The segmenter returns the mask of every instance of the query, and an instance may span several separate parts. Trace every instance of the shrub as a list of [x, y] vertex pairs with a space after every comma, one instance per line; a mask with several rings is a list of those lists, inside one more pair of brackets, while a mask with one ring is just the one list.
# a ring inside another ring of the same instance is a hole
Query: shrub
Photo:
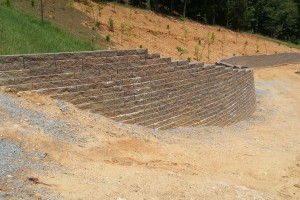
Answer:
[[35, 0], [31, 0], [31, 7], [34, 7], [35, 5]]
[[107, 42], [111, 42], [110, 36], [108, 35], [106, 35], [106, 40]]
[[99, 21], [96, 21], [95, 26], [99, 28], [101, 24], [100, 23]]
[[10, 0], [6, 0], [5, 4], [7, 7], [11, 7], [11, 3]]

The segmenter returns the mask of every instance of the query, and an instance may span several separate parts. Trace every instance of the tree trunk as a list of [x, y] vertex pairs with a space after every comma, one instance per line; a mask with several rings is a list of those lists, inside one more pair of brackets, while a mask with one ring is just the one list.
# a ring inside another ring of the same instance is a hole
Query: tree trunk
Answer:
[[42, 24], [44, 21], [44, 15], [43, 4], [43, 0], [40, 0], [40, 4], [41, 8], [40, 7], [41, 16]]
[[151, 0], [147, 0], [147, 9], [151, 9]]
[[184, 0], [184, 4], [183, 13], [183, 17], [186, 17], [186, 11], [187, 1], [189, 0]]
[[226, 26], [228, 29], [229, 25], [229, 2], [230, 4], [229, 0], [227, 0], [227, 7], [226, 20]]
[[216, 17], [216, 9], [215, 0], [213, 0], [213, 23], [211, 24], [215, 25]]

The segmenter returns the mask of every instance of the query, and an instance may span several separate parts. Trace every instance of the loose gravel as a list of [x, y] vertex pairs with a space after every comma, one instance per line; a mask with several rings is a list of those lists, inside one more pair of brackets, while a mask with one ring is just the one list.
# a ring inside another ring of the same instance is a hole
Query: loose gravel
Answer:
[[[24, 178], [24, 173], [29, 170], [41, 171], [50, 170], [62, 170], [62, 167], [54, 165], [45, 161], [45, 154], [41, 152], [24, 152], [19, 144], [14, 143], [13, 141], [7, 140], [0, 138], [0, 186], [2, 186], [6, 186], [7, 190], [2, 191], [1, 187], [0, 188], [0, 200], [9, 199], [31, 199], [31, 196], [37, 193], [42, 195], [42, 199], [46, 199], [55, 200], [61, 198], [57, 195], [51, 195], [43, 188], [39, 187], [32, 187], [31, 183], [26, 180], [26, 175]], [[32, 162], [32, 158], [36, 158], [36, 162]]]
[[42, 128], [45, 134], [49, 134], [57, 140], [71, 143], [75, 143], [86, 142], [86, 138], [80, 137], [73, 133], [77, 131], [73, 129], [68, 122], [47, 117], [42, 113], [26, 109], [18, 105], [19, 100], [9, 96], [0, 93], [0, 107], [7, 113], [15, 120], [19, 123], [25, 121], [33, 125], [38, 129]]
[[5, 141], [2, 139], [0, 139], [0, 177], [2, 177], [10, 173], [12, 173], [18, 170], [18, 166], [19, 166], [17, 162], [20, 158], [21, 150], [19, 147], [10, 141]]

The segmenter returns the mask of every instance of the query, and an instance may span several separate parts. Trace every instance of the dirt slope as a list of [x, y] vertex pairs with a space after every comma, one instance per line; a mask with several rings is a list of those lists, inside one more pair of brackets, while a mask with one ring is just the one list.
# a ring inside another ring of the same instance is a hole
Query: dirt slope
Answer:
[[[96, 15], [99, 13], [97, 4], [93, 3], [86, 5], [79, 3], [75, 3], [74, 7], [91, 17], [91, 20], [81, 22], [88, 27], [94, 26], [94, 21], [99, 21], [101, 25], [98, 33], [105, 37], [109, 35], [111, 39], [115, 44], [115, 48], [119, 49], [126, 48], [135, 48], [141, 45], [152, 51], [160, 53], [165, 56], [169, 56], [175, 59], [178, 58], [186, 59], [189, 57], [194, 60], [198, 58], [199, 60], [207, 62], [214, 62], [220, 58], [229, 57], [234, 55], [267, 54], [282, 52], [295, 52], [300, 51], [273, 42], [257, 38], [248, 34], [238, 33], [222, 28], [202, 25], [198, 23], [187, 20], [183, 21], [167, 16], [162, 16], [150, 11], [125, 7], [116, 5], [108, 4], [104, 6], [100, 16]], [[109, 31], [109, 16], [114, 20], [114, 32]], [[198, 46], [199, 51], [199, 55], [195, 57], [195, 47]], [[184, 51], [182, 55], [178, 52], [177, 47], [181, 47]], [[126, 28], [121, 29], [122, 23]], [[209, 48], [208, 42], [212, 43]], [[214, 33], [214, 39], [211, 38]]]
[[[150, 51], [160, 53], [164, 56], [168, 56], [174, 59], [187, 59], [188, 57], [194, 60], [198, 59], [207, 62], [214, 62], [222, 58], [231, 57], [234, 55], [251, 54], [270, 54], [282, 52], [300, 52], [300, 50], [294, 49], [251, 35], [242, 33], [238, 33], [222, 28], [204, 25], [186, 20], [185, 22], [172, 17], [160, 15], [150, 11], [109, 4], [100, 7], [101, 13], [99, 17], [99, 8], [97, 4], [93, 3], [86, 5], [81, 3], [65, 0], [50, 0], [44, 2], [44, 6], [45, 18], [64, 30], [90, 41], [105, 48], [121, 49], [132, 48], [137, 48], [141, 45], [145, 48], [149, 48]], [[14, 7], [33, 14], [40, 17], [40, 1], [36, 1], [33, 8], [29, 1], [22, 1], [12, 0]], [[109, 20], [110, 16], [114, 22], [114, 32], [109, 31]], [[182, 55], [178, 52], [177, 47], [181, 47], [184, 51]], [[104, 41], [109, 34], [112, 43]], [[198, 46], [198, 55], [195, 57], [195, 47]], [[100, 25], [95, 30], [91, 29], [96, 25]], [[212, 41], [212, 33], [214, 36], [214, 41]], [[210, 40], [210, 48], [207, 47]], [[95, 23], [99, 20], [99, 24]], [[123, 23], [123, 28], [120, 27]]]
[[[91, 114], [78, 110], [69, 104], [33, 94], [22, 94], [0, 93], [0, 175], [0, 197], [12, 199], [165, 199], [300, 199], [300, 92], [300, 76], [295, 72], [299, 65], [282, 66], [255, 70], [257, 97], [257, 110], [251, 119], [223, 129], [215, 127], [182, 128], [168, 131], [155, 131], [136, 126], [131, 126], [117, 123], [95, 114]], [[30, 177], [37, 177], [43, 184], [34, 184], [26, 179]]]

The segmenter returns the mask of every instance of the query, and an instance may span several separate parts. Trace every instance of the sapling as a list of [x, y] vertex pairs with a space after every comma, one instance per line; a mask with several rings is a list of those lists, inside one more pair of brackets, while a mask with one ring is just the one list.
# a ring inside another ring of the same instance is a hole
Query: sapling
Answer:
[[246, 49], [248, 45], [248, 41], [245, 41], [244, 46], [244, 54], [246, 54]]
[[209, 61], [210, 61], [210, 57], [211, 49], [210, 50], [211, 45], [213, 45], [215, 41], [216, 37], [214, 31], [213, 33], [210, 34], [209, 32], [206, 39], [207, 39], [208, 51], [208, 58], [207, 56], [208, 60]]
[[109, 31], [114, 32], [114, 22], [111, 16], [110, 16], [108, 21], [109, 23]]
[[224, 33], [223, 35], [223, 39], [221, 41], [221, 47], [222, 55], [222, 59], [224, 56], [224, 41], [226, 40], [225, 35]]
[[200, 56], [200, 50], [198, 45], [196, 45], [194, 51], [194, 55], [196, 60], [199, 61], [201, 59]]
[[256, 45], [256, 53], [259, 53], [259, 49], [260, 47], [257, 43]]
[[177, 46], [176, 48], [179, 54], [180, 58], [181, 59], [182, 59], [182, 55], [186, 52], [185, 51], [182, 47]]

